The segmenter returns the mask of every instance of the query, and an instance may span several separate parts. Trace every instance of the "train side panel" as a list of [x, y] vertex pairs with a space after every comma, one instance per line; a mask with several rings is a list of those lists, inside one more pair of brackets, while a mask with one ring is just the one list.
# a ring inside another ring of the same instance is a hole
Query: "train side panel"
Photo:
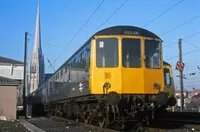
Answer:
[[89, 85], [89, 75], [90, 69], [89, 71], [90, 59], [90, 53], [91, 47], [90, 49], [91, 44], [89, 42], [88, 45], [87, 45], [81, 50], [60, 70], [51, 78], [50, 84], [48, 89], [48, 93], [47, 102], [63, 100], [70, 98], [76, 97], [89, 95], [90, 94]]

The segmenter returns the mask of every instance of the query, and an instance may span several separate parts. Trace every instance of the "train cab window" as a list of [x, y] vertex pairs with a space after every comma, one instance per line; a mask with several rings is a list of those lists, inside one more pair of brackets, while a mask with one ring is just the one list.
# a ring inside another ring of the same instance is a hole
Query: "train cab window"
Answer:
[[96, 64], [98, 68], [108, 68], [117, 67], [118, 65], [118, 39], [116, 38], [100, 38], [96, 40]]
[[141, 66], [141, 43], [140, 39], [124, 38], [122, 41], [122, 56], [123, 67], [130, 68], [140, 68]]
[[167, 86], [171, 85], [171, 80], [170, 73], [169, 69], [165, 68], [164, 69], [164, 79], [165, 85], [169, 85]]
[[158, 41], [154, 40], [145, 40], [145, 57], [146, 55], [145, 60], [145, 66], [148, 68], [155, 68], [153, 69], [160, 68], [161, 66], [161, 64], [160, 57], [161, 59], [160, 54], [160, 45]]
[[83, 51], [80, 55], [80, 68], [85, 68], [86, 59], [85, 56], [85, 52], [87, 51]]

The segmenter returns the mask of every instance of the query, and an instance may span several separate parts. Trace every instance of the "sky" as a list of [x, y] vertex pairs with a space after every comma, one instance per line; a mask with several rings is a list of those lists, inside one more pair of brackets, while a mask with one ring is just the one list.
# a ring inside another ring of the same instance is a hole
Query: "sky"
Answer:
[[[44, 0], [40, 0], [40, 11], [41, 33], [41, 40], [42, 48], [45, 59], [45, 71], [48, 73], [54, 71], [47, 61], [48, 58], [57, 70], [82, 44], [83, 44], [96, 32], [99, 27], [99, 30], [112, 26], [121, 25], [130, 25], [144, 28], [158, 35], [163, 41], [163, 54], [164, 60], [170, 63], [173, 68], [173, 73], [175, 80], [176, 87], [178, 88], [179, 78], [175, 76], [179, 74], [175, 69], [176, 62], [178, 61], [178, 39], [182, 37], [183, 61], [185, 64], [184, 72], [186, 79], [184, 79], [184, 88], [191, 90], [194, 86], [196, 89], [200, 88], [200, 70], [196, 67], [200, 65], [200, 9], [199, 11], [200, 4], [200, 0], [161, 0], [129, 0], [111, 17], [102, 26], [102, 24], [125, 0], [105, 0], [98, 10], [75, 38], [71, 41], [72, 39], [101, 2], [103, 0], [48, 0], [48, 2]], [[30, 62], [34, 40], [37, 7], [38, 5], [38, 0], [0, 0], [0, 47], [0, 56], [2, 56], [18, 60], [23, 61], [24, 49], [24, 36], [25, 32], [29, 32], [28, 51], [28, 62]], [[146, 24], [158, 16], [160, 16], [150, 23]], [[196, 75], [190, 76], [192, 72], [197, 73]], [[181, 1], [183, 1], [174, 7], [173, 6]]]

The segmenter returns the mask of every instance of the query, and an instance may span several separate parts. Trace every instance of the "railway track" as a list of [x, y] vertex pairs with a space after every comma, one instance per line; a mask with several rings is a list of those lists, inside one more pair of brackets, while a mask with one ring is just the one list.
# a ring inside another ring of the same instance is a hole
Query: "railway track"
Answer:
[[[197, 130], [195, 131], [200, 131], [200, 113], [196, 113], [184, 112], [183, 113], [177, 112], [166, 112], [168, 113], [164, 113], [163, 115], [156, 119], [151, 122], [153, 123], [149, 126], [146, 126], [142, 124], [138, 124], [137, 130], [133, 128], [128, 130], [124, 130], [124, 132], [145, 132], [164, 131], [169, 132], [174, 131], [172, 132], [183, 130], [192, 131]], [[101, 128], [98, 126], [91, 124], [89, 125], [79, 121], [78, 123], [83, 126], [88, 127], [86, 128], [91, 128], [92, 130], [96, 130], [102, 132], [118, 132], [121, 130], [116, 130], [111, 127], [112, 128]], [[53, 116], [52, 115], [51, 119], [59, 121], [70, 122], [78, 122], [76, 121], [71, 119], [67, 119]]]
[[[147, 127], [143, 126], [140, 130], [138, 129], [139, 130], [132, 129], [124, 131], [125, 132], [181, 132], [179, 131], [184, 132], [193, 132], [200, 131], [200, 126], [196, 125], [186, 124], [182, 127], [177, 127], [178, 125], [177, 123], [171, 123], [171, 125], [170, 122], [164, 124], [165, 126], [168, 125], [168, 126], [167, 128], [163, 128], [162, 126], [158, 127], [153, 126]], [[75, 122], [90, 129], [91, 131], [91, 132], [95, 131], [96, 132], [119, 132], [121, 131], [105, 128], [101, 128], [97, 126], [93, 125], [88, 125], [81, 122], [77, 122], [73, 120], [69, 119], [66, 119], [58, 117], [52, 117], [50, 118], [56, 121], [66, 122], [71, 123], [69, 122], [74, 123], [75, 123]], [[160, 124], [164, 122], [160, 122], [159, 125], [162, 125]], [[172, 126], [177, 126], [175, 127], [173, 127]], [[171, 126], [171, 127], [170, 128], [169, 126]]]
[[183, 129], [185, 128], [190, 129], [194, 129], [200, 131], [200, 113], [194, 112], [167, 112], [165, 113], [164, 113], [155, 119], [153, 120], [152, 121], [151, 127], [154, 128], [171, 129], [176, 129], [178, 128]]
[[71, 123], [77, 123], [81, 125], [96, 131], [99, 132], [119, 132], [119, 131], [107, 128], [101, 128], [95, 125], [92, 125], [86, 124], [77, 120], [68, 119], [60, 117], [52, 116], [50, 117], [49, 118], [56, 121], [66, 122]]
[[167, 112], [165, 113], [158, 118], [159, 121], [164, 121], [173, 122], [185, 124], [193, 124], [200, 125], [200, 113], [194, 112]]
[[[137, 130], [134, 128], [128, 129], [130, 130], [124, 130], [124, 132], [153, 132], [157, 131], [172, 132], [177, 132], [184, 129], [188, 131], [198, 131], [200, 132], [200, 113], [188, 112], [167, 112], [165, 113], [164, 113], [152, 121], [150, 126], [146, 126], [143, 124], [138, 124]], [[75, 119], [68, 119], [61, 117], [52, 116], [50, 117], [46, 117], [56, 121], [68, 123], [75, 123], [90, 129], [92, 130], [91, 132], [95, 131], [96, 132], [118, 132], [121, 130], [117, 130], [113, 127], [107, 128], [102, 128], [97, 125], [93, 124], [85, 124], [83, 121]], [[129, 124], [130, 126], [132, 125], [133, 128], [134, 125], [135, 124]]]

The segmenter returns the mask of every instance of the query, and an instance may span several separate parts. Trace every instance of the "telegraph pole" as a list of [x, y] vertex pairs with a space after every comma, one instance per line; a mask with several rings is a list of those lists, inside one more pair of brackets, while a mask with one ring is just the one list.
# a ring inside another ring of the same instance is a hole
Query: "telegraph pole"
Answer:
[[182, 39], [179, 39], [178, 45], [179, 51], [179, 63], [181, 66], [181, 68], [179, 68], [180, 78], [180, 82], [181, 96], [180, 95], [181, 103], [181, 112], [183, 112], [184, 108], [184, 101], [183, 86], [183, 69], [184, 65], [182, 61]]
[[27, 117], [26, 114], [26, 67], [27, 59], [26, 61], [27, 57], [27, 50], [28, 36], [28, 32], [25, 32], [25, 38], [24, 53], [24, 74], [23, 89], [23, 108], [25, 119]]

